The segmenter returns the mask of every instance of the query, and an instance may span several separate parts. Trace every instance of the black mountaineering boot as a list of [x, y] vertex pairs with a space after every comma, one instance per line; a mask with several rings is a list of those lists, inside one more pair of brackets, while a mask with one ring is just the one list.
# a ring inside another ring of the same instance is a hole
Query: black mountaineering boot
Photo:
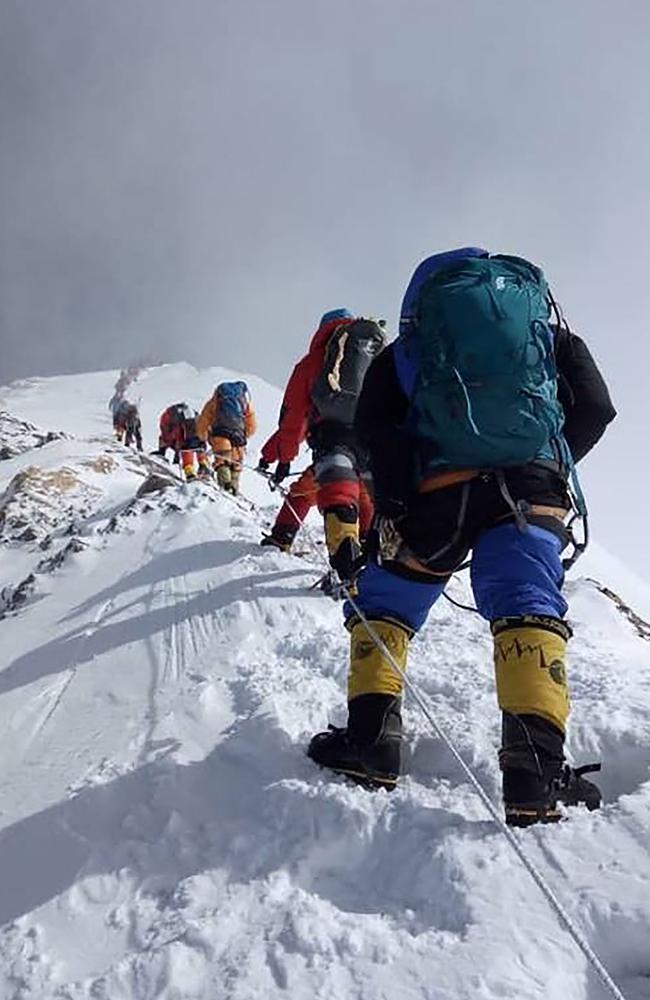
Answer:
[[358, 542], [351, 538], [345, 538], [341, 543], [335, 553], [330, 556], [330, 564], [337, 573], [341, 581], [348, 582], [353, 580], [361, 564], [361, 548]]
[[260, 543], [263, 546], [268, 546], [275, 547], [284, 552], [290, 551], [298, 529], [291, 527], [281, 525], [273, 527], [270, 534], [263, 537]]
[[402, 729], [399, 699], [391, 695], [381, 694], [363, 694], [349, 701], [348, 727], [342, 728], [330, 726], [328, 731], [316, 734], [310, 742], [307, 753], [314, 762], [371, 789], [384, 788], [389, 791], [395, 788], [400, 772]]
[[554, 787], [554, 791], [557, 797], [557, 801], [561, 802], [566, 806], [573, 806], [584, 804], [589, 812], [599, 808], [602, 802], [602, 796], [599, 788], [595, 783], [583, 777], [585, 773], [598, 772], [601, 768], [601, 763], [594, 763], [573, 768], [566, 764], [563, 767], [562, 772]]
[[564, 735], [558, 728], [544, 718], [533, 714], [515, 715], [503, 712], [502, 745], [499, 755], [500, 766], [503, 773], [503, 794], [506, 824], [510, 826], [524, 827], [539, 823], [555, 823], [565, 818], [558, 808], [558, 802], [568, 806], [585, 804], [589, 810], [599, 808], [601, 801], [600, 792], [596, 785], [582, 776], [586, 773], [600, 769], [600, 765], [588, 765], [574, 769], [564, 762]]
[[358, 509], [355, 504], [327, 507], [324, 512], [325, 535], [330, 565], [336, 572], [342, 582], [351, 582], [357, 570], [361, 553], [359, 538]]
[[331, 597], [335, 600], [339, 600], [342, 596], [342, 585], [338, 576], [334, 570], [328, 570], [316, 583], [312, 589], [318, 589], [327, 596]]
[[528, 826], [538, 822], [548, 823], [557, 822], [562, 818], [552, 794], [552, 783], [560, 777], [564, 763], [564, 735], [558, 728], [540, 716], [532, 715], [515, 715], [504, 712], [502, 716], [502, 747], [499, 753], [499, 761], [503, 776], [503, 794], [506, 824], [512, 826]]

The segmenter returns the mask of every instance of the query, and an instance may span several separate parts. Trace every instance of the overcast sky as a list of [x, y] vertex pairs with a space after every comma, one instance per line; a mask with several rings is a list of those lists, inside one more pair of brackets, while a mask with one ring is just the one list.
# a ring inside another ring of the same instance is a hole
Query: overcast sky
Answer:
[[236, 367], [282, 384], [324, 310], [338, 306], [386, 316], [393, 327], [406, 281], [418, 260], [429, 253], [468, 243], [527, 256], [543, 266], [574, 327], [589, 341], [610, 383], [621, 416], [600, 449], [584, 465], [595, 530], [609, 548], [644, 572], [650, 553], [645, 514], [650, 475], [646, 440], [650, 361], [647, 315], [650, 149], [647, 106], [650, 87], [650, 4], [645, 0], [400, 0], [0, 0], [0, 383], [19, 376], [120, 366], [138, 355]]

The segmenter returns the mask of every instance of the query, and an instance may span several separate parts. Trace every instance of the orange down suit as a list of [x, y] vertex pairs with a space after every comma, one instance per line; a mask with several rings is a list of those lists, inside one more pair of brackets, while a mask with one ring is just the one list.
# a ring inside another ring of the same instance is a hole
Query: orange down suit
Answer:
[[257, 423], [256, 416], [251, 404], [247, 401], [244, 417], [244, 437], [236, 440], [225, 432], [221, 433], [214, 433], [214, 429], [219, 430], [219, 402], [214, 394], [205, 404], [197, 420], [197, 434], [200, 439], [210, 443], [215, 457], [215, 469], [227, 464], [234, 470], [240, 473], [245, 452], [246, 441], [257, 431]]

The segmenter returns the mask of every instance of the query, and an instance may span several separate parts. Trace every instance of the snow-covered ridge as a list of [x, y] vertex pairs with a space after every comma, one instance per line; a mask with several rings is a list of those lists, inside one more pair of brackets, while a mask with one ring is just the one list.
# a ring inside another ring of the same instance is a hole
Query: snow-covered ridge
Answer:
[[[0, 462], [0, 587], [23, 594], [0, 623], [0, 1000], [314, 1000], [492, 1000], [598, 1000], [606, 994], [487, 816], [465, 778], [413, 705], [405, 706], [410, 748], [406, 776], [392, 797], [328, 780], [303, 754], [313, 731], [343, 718], [348, 641], [337, 605], [308, 588], [322, 569], [315, 543], [308, 558], [288, 557], [257, 544], [275, 503], [262, 479], [247, 469], [242, 484], [254, 510], [204, 484], [180, 484], [169, 471], [167, 489], [146, 492], [160, 465], [113, 442], [107, 405], [117, 373], [25, 381], [1, 391], [2, 408], [21, 421], [67, 434]], [[608, 558], [593, 550], [584, 573], [579, 564], [567, 589], [571, 605], [573, 717], [569, 749], [576, 760], [602, 759], [606, 805], [598, 814], [576, 813], [564, 826], [521, 832], [531, 856], [630, 1000], [648, 998], [650, 774], [650, 648], [634, 596], [645, 586], [620, 566], [615, 581], [607, 576]], [[410, 674], [495, 801], [498, 797], [498, 729], [488, 629], [478, 618], [441, 601], [413, 648]], [[186, 399], [198, 407], [227, 372], [171, 365], [144, 372], [131, 389], [141, 397], [146, 446], [155, 447], [158, 413], [171, 402]], [[251, 377], [262, 442], [275, 423], [280, 393]], [[472, 601], [464, 576], [453, 580], [449, 593], [462, 602]], [[317, 520], [307, 531], [306, 551], [319, 535]]]

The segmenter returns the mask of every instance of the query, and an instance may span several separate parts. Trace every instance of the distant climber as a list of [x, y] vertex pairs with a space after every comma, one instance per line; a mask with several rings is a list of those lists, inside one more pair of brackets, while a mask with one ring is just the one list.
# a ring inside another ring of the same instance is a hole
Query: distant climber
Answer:
[[324, 518], [326, 542], [331, 566], [342, 580], [351, 580], [361, 557], [359, 534], [360, 483], [366, 472], [366, 461], [353, 427], [354, 415], [364, 376], [372, 358], [384, 348], [386, 340], [382, 322], [355, 316], [346, 309], [335, 309], [322, 316], [307, 353], [295, 367], [287, 384], [280, 413], [276, 445], [277, 463], [271, 479], [280, 484], [286, 477], [304, 439], [313, 452], [318, 507]]
[[243, 461], [248, 440], [255, 432], [257, 428], [256, 416], [251, 401], [247, 385], [242, 381], [220, 383], [213, 394], [205, 404], [197, 421], [197, 434], [202, 441], [210, 444], [214, 457], [214, 467], [218, 486], [234, 495], [238, 494]]
[[143, 450], [141, 421], [137, 405], [123, 398], [115, 407], [113, 411], [113, 426], [116, 438], [121, 443], [129, 447], [135, 442], [138, 451]]
[[154, 453], [164, 457], [169, 448], [174, 452], [173, 462], [179, 463], [187, 480], [211, 477], [211, 462], [206, 450], [206, 445], [197, 434], [197, 412], [184, 402], [180, 402], [167, 407], [159, 418], [159, 441], [158, 450]]
[[115, 384], [113, 395], [108, 404], [108, 408], [113, 414], [125, 400], [127, 391], [129, 387], [138, 377], [142, 370], [142, 366], [137, 364], [131, 364], [126, 368], [121, 370], [120, 374]]

